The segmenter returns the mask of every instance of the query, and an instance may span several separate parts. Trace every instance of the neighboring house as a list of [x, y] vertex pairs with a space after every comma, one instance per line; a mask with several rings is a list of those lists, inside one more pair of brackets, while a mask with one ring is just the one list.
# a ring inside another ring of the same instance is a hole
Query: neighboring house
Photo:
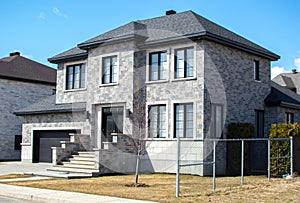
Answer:
[[[264, 120], [267, 108], [264, 101], [271, 92], [270, 69], [270, 61], [279, 60], [279, 56], [191, 11], [179, 13], [170, 10], [166, 16], [131, 22], [80, 44], [76, 47], [50, 58], [50, 62], [58, 64], [56, 98], [52, 97], [17, 112], [17, 114], [24, 117], [23, 131], [22, 162], [37, 162], [44, 161], [60, 163], [59, 154], [71, 144], [81, 139], [85, 142], [90, 140], [90, 145], [86, 145], [91, 157], [95, 160], [96, 165], [93, 169], [105, 172], [104, 168], [119, 172], [134, 172], [134, 156], [125, 153], [114, 143], [116, 139], [111, 137], [113, 133], [119, 133], [118, 142], [124, 138], [120, 134], [137, 137], [141, 120], [146, 139], [146, 154], [142, 159], [141, 170], [149, 172], [176, 172], [176, 137], [180, 136], [182, 141], [181, 148], [183, 162], [203, 162], [211, 153], [211, 145], [202, 141], [206, 138], [226, 138], [228, 123], [252, 123], [255, 127], [255, 137], [268, 137], [268, 127]], [[182, 172], [204, 175], [212, 173], [210, 167], [194, 166], [182, 168]], [[224, 174], [226, 170], [226, 146], [218, 154], [217, 174]], [[80, 135], [70, 137], [72, 142], [68, 142], [68, 133], [75, 131]], [[64, 140], [62, 148], [58, 148], [59, 140]], [[85, 168], [77, 162], [77, 166], [65, 165], [71, 167]], [[53, 151], [53, 158], [51, 154], [51, 146]], [[85, 154], [79, 152], [79, 157]]]
[[52, 94], [56, 84], [56, 70], [21, 56], [19, 52], [10, 53], [11, 56], [0, 59], [0, 88], [1, 92], [0, 99], [1, 102], [0, 107], [0, 160], [21, 160], [21, 153], [22, 127], [23, 119], [13, 114], [14, 111], [32, 104]]
[[274, 78], [272, 80], [281, 86], [291, 90], [296, 93], [299, 94], [300, 94], [300, 73], [297, 72], [296, 69], [293, 69], [291, 73], [282, 73], [278, 75]]

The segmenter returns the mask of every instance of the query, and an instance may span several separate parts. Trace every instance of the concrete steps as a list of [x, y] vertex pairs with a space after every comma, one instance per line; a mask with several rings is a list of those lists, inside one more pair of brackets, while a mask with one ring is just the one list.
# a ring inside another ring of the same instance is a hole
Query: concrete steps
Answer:
[[98, 176], [100, 173], [96, 163], [95, 162], [95, 153], [93, 152], [79, 151], [77, 155], [73, 155], [65, 161], [62, 162], [62, 165], [57, 165], [47, 169], [48, 171], [61, 172], [66, 173], [70, 173], [75, 174], [73, 173], [82, 174], [88, 174], [92, 176]]

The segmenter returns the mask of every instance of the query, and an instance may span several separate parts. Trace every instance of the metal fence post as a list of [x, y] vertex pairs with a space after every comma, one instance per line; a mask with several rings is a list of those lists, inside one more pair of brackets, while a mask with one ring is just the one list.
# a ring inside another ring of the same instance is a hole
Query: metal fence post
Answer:
[[177, 140], [177, 156], [176, 165], [177, 163], [176, 172], [176, 197], [179, 197], [180, 189], [180, 138], [178, 135]]
[[242, 140], [241, 143], [241, 185], [245, 184], [244, 183], [244, 140]]
[[215, 192], [216, 186], [216, 143], [217, 142], [213, 141], [213, 192]]
[[293, 137], [290, 137], [290, 174], [292, 177], [293, 173]]
[[270, 164], [271, 160], [270, 147], [270, 137], [268, 140], [268, 166], [267, 170], [268, 174], [268, 180], [270, 183], [270, 166], [271, 162]]

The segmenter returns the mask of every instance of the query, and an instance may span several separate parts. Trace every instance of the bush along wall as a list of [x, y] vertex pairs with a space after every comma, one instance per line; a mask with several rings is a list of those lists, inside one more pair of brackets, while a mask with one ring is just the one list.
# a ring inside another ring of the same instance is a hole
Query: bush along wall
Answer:
[[[241, 173], [241, 142], [235, 142], [237, 141], [233, 142], [227, 142], [227, 167], [226, 171], [227, 175], [240, 175]], [[228, 129], [227, 138], [230, 139], [253, 138], [254, 134], [254, 128], [252, 124], [250, 123], [231, 123], [228, 125]], [[246, 142], [245, 141], [244, 150], [244, 171], [245, 175], [250, 173], [250, 163], [251, 159], [250, 152], [251, 154], [250, 144]]]
[[[270, 138], [290, 138], [288, 137], [299, 138], [300, 136], [300, 124], [273, 124], [270, 131]], [[270, 168], [271, 176], [274, 177], [282, 177], [282, 175], [290, 173], [290, 161], [289, 157], [284, 159], [271, 159]], [[290, 156], [290, 142], [289, 140], [287, 141], [271, 141], [270, 146], [270, 153], [271, 157], [277, 157]]]

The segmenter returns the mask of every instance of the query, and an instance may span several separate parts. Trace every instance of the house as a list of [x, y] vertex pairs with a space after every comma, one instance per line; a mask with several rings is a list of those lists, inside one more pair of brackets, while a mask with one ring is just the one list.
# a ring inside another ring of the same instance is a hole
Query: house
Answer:
[[21, 154], [22, 126], [23, 118], [14, 116], [13, 112], [21, 108], [23, 108], [44, 98], [52, 94], [56, 84], [56, 70], [21, 56], [19, 52], [13, 52], [7, 57], [0, 59], [0, 87], [1, 91], [0, 100], [1, 101], [0, 108], [0, 160], [21, 160]]
[[[127, 144], [142, 136], [146, 142], [140, 170], [146, 172], [175, 172], [176, 168], [177, 136], [181, 137], [181, 162], [186, 163], [196, 163], [204, 161], [211, 155], [211, 145], [204, 142], [205, 138], [227, 138], [227, 126], [231, 123], [252, 123], [255, 127], [255, 137], [268, 137], [267, 124], [264, 120], [267, 114], [265, 100], [271, 91], [272, 85], [270, 78], [270, 62], [278, 60], [279, 56], [191, 11], [182, 12], [168, 11], [165, 16], [131, 22], [86, 41], [69, 50], [50, 58], [49, 61], [58, 65], [56, 94], [38, 103], [18, 111], [17, 115], [24, 116], [22, 148], [22, 162], [51, 162], [64, 165], [54, 167], [64, 171], [76, 168], [80, 171], [116, 172], [129, 173], [134, 171], [135, 163], [135, 150]], [[205, 166], [184, 167], [181, 172], [203, 175], [211, 174], [211, 170]], [[224, 146], [217, 157], [218, 162], [217, 173], [224, 174], [226, 170], [226, 147]], [[69, 155], [78, 152], [69, 162], [65, 162]], [[79, 161], [86, 160], [86, 164]]]
[[292, 69], [292, 72], [290, 73], [282, 73], [278, 75], [274, 78], [272, 80], [281, 86], [291, 90], [294, 92], [298, 94], [300, 94], [300, 75], [297, 71], [296, 69]]

